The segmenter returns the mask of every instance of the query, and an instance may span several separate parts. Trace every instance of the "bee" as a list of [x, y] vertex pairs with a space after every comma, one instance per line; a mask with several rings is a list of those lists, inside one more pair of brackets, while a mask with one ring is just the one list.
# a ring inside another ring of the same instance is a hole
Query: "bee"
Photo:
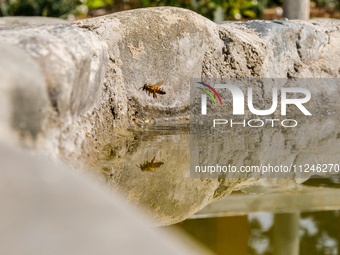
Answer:
[[165, 163], [161, 162], [154, 162], [155, 160], [155, 155], [152, 160], [150, 162], [148, 161], [144, 162], [144, 164], [140, 164], [140, 166], [136, 165], [139, 169], [140, 168], [142, 172], [146, 171], [152, 171], [152, 169], [154, 169], [158, 168]]
[[162, 95], [167, 93], [161, 88], [159, 87], [162, 86], [164, 83], [164, 81], [159, 81], [161, 82], [158, 82], [154, 85], [149, 84], [145, 84], [138, 90], [142, 89], [143, 91], [145, 90], [148, 95], [153, 94], [153, 98], [156, 99], [157, 99], [157, 95], [155, 94], [160, 94]]

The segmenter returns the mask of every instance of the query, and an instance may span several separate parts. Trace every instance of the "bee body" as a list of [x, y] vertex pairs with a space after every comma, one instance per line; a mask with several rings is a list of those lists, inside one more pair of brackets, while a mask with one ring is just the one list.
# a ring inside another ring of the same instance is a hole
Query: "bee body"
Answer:
[[149, 84], [145, 84], [139, 89], [142, 89], [142, 91], [146, 91], [150, 97], [150, 94], [152, 94], [154, 99], [157, 99], [157, 95], [155, 94], [160, 94], [162, 95], [167, 93], [164, 90], [158, 86], [161, 86], [164, 82], [165, 81], [160, 81], [162, 82], [159, 82], [154, 85]]
[[150, 161], [151, 162], [147, 161], [143, 164], [139, 164], [141, 165], [136, 167], [140, 168], [142, 172], [146, 171], [151, 171], [156, 168], [158, 168], [165, 163], [161, 162], [153, 162], [155, 161], [155, 157]]

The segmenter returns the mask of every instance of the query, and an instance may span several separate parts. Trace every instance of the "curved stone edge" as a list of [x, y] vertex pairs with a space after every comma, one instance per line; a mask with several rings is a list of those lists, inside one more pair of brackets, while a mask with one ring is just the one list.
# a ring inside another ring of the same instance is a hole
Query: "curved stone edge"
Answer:
[[14, 17], [0, 17], [0, 27], [4, 27], [23, 26], [33, 25], [50, 24], [65, 24], [69, 23], [69, 21], [57, 18], [48, 17], [32, 16], [16, 16]]
[[153, 227], [151, 221], [142, 215], [140, 211], [127, 204], [121, 197], [106, 190], [91, 179], [63, 165], [49, 160], [42, 154], [36, 154], [10, 146], [6, 143], [0, 142], [0, 198], [2, 205], [0, 212], [0, 222], [2, 230], [0, 234], [0, 254], [25, 254], [29, 255], [42, 254], [127, 254], [210, 254], [210, 253], [183, 234], [169, 233]]

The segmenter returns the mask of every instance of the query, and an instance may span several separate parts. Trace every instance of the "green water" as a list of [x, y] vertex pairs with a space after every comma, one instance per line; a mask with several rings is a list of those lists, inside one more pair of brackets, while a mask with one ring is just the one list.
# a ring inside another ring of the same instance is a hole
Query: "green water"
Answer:
[[[328, 210], [326, 205], [325, 208], [317, 211], [293, 211], [289, 213], [275, 212], [260, 212], [224, 217], [212, 217], [197, 219], [189, 219], [175, 225], [174, 227], [183, 231], [204, 246], [216, 254], [249, 255], [326, 255], [333, 255], [340, 254], [340, 210]], [[337, 190], [339, 189], [340, 178], [311, 178], [301, 185], [306, 188], [312, 187], [325, 188], [329, 188]], [[306, 196], [306, 200], [314, 198]]]
[[299, 254], [304, 255], [339, 254], [338, 250], [340, 227], [340, 215], [338, 210], [333, 211], [321, 211], [300, 213], [280, 214], [268, 213], [264, 212], [260, 213], [254, 213], [242, 216], [225, 217], [201, 219], [187, 220], [176, 225], [202, 244], [217, 254], [248, 255], [254, 255], [285, 254], [290, 255]]

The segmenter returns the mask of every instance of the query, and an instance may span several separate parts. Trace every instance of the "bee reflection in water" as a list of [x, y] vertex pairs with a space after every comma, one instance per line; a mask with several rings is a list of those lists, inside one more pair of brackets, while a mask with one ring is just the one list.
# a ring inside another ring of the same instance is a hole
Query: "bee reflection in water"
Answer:
[[142, 170], [140, 171], [152, 171], [154, 169], [159, 168], [162, 164], [163, 166], [164, 162], [154, 162], [155, 160], [155, 155], [151, 161], [147, 161], [142, 164], [141, 163], [138, 167], [138, 165], [136, 166]]

